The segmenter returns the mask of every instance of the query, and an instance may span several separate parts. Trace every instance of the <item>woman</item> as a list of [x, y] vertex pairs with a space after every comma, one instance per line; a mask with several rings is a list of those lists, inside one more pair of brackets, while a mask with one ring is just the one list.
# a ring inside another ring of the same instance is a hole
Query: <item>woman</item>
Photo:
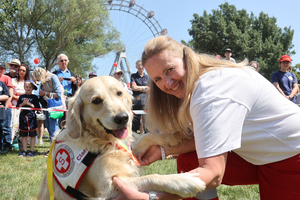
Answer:
[[[38, 95], [42, 96], [45, 100], [48, 100], [52, 98], [62, 98], [61, 85], [57, 76], [58, 75], [53, 74], [50, 72], [42, 68], [37, 68], [32, 72], [31, 76], [34, 81], [40, 81], [42, 85]], [[49, 117], [49, 112], [45, 111], [46, 119], [46, 123], [50, 138], [50, 142], [51, 144], [55, 133], [59, 128], [58, 121], [58, 119], [54, 119]]]
[[[165, 155], [180, 154], [177, 159], [177, 171], [182, 172], [200, 173], [198, 177], [206, 183], [208, 189], [216, 188], [221, 184], [236, 185], [259, 184], [261, 200], [272, 199], [300, 199], [300, 125], [299, 121], [300, 115], [300, 108], [283, 97], [269, 81], [253, 70], [244, 62], [238, 64], [218, 59], [211, 56], [197, 54], [187, 47], [166, 36], [160, 36], [148, 42], [145, 47], [142, 58], [146, 70], [151, 79], [148, 112], [149, 127], [157, 128], [164, 133], [171, 133], [179, 130], [183, 133], [188, 134], [187, 127], [193, 131], [193, 139], [186, 139], [179, 147], [173, 148], [169, 147], [165, 149]], [[137, 191], [129, 186], [124, 185], [118, 178], [114, 178], [114, 183], [118, 185], [120, 192], [118, 199], [149, 199], [149, 194]], [[161, 158], [163, 154], [158, 146], [151, 146], [144, 154], [139, 156], [139, 160], [142, 165], [147, 165]], [[157, 193], [157, 199], [181, 199], [166, 193]], [[216, 195], [210, 199], [219, 199]], [[202, 199], [198, 197], [192, 199]]]
[[[12, 106], [16, 106], [18, 100], [20, 95], [25, 93], [24, 84], [25, 81], [30, 79], [29, 76], [29, 68], [26, 64], [22, 64], [19, 68], [18, 72], [18, 76], [16, 78], [12, 78], [13, 89]], [[12, 141], [19, 129], [19, 120], [20, 110], [14, 109], [12, 109], [12, 118], [11, 122], [12, 134]]]

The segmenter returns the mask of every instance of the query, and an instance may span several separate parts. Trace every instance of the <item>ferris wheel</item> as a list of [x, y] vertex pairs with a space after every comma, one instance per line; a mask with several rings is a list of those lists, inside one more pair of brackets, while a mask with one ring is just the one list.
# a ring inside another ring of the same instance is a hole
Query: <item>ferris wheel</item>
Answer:
[[[132, 73], [130, 65], [134, 65], [134, 63], [141, 58], [141, 54], [144, 46], [146, 42], [153, 38], [158, 36], [167, 34], [167, 29], [162, 29], [158, 21], [154, 16], [155, 15], [154, 11], [148, 11], [141, 6], [137, 5], [135, 0], [125, 1], [127, 0], [108, 0], [105, 4], [110, 11], [111, 17], [116, 15], [116, 13], [123, 13], [116, 21], [120, 21], [115, 23], [113, 19], [113, 24], [121, 34], [121, 39], [124, 44], [123, 49], [120, 51], [115, 53], [114, 58], [109, 60], [111, 67], [112, 65], [109, 75], [113, 75], [114, 71], [118, 69], [122, 70], [124, 74], [123, 78], [126, 83], [130, 83], [130, 77]], [[122, 29], [124, 26], [127, 30]]]

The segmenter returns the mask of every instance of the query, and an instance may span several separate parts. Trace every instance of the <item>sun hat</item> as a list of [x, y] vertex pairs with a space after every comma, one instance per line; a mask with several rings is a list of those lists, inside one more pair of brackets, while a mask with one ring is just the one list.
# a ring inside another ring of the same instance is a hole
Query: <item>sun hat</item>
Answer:
[[11, 64], [20, 66], [21, 64], [21, 63], [18, 59], [14, 59], [9, 63], [7, 63], [8, 66], [12, 65]]
[[280, 62], [286, 61], [291, 62], [291, 57], [288, 55], [284, 55], [280, 58]]

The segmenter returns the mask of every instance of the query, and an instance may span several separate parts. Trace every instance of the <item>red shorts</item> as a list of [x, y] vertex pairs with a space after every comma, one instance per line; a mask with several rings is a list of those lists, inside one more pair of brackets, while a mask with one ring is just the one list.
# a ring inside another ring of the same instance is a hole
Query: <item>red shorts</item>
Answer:
[[[246, 161], [235, 153], [233, 152], [228, 153], [228, 154], [225, 172], [222, 182], [222, 184], [229, 185], [242, 185], [259, 184], [260, 194], [261, 200], [281, 200], [285, 199], [292, 200], [300, 200], [300, 154], [284, 160], [264, 165], [254, 165]], [[181, 154], [177, 157], [177, 172], [187, 172], [198, 167], [199, 166], [196, 152], [189, 152], [191, 153]]]

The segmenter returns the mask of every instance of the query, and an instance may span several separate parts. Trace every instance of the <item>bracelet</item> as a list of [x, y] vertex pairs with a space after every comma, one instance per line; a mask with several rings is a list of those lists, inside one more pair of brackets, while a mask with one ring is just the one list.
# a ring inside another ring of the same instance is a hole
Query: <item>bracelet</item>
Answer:
[[162, 160], [165, 160], [166, 156], [165, 155], [165, 150], [163, 146], [160, 146], [161, 150]]
[[145, 88], [146, 87], [142, 86], [142, 89], [145, 90]]

